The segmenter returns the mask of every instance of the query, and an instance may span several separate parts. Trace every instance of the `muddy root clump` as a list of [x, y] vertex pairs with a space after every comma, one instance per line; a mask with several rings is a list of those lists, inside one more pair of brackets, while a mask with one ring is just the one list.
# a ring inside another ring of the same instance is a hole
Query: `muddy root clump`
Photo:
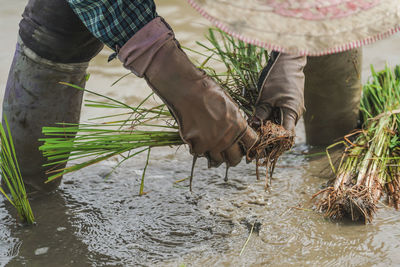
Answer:
[[248, 155], [248, 158], [255, 159], [256, 161], [256, 170], [257, 180], [260, 177], [259, 172], [259, 167], [264, 165], [267, 169], [266, 178], [266, 183], [265, 187], [268, 188], [269, 184], [269, 178], [273, 172], [278, 159], [283, 153], [291, 148], [294, 144], [294, 134], [290, 131], [286, 130], [283, 126], [276, 124], [270, 121], [267, 121], [256, 130], [259, 137], [259, 141], [251, 150]]
[[379, 200], [380, 190], [372, 193], [366, 186], [356, 186], [356, 185], [346, 188], [342, 188], [335, 190], [334, 187], [329, 187], [319, 192], [313, 196], [313, 198], [320, 197], [316, 204], [317, 211], [324, 213], [325, 217], [335, 220], [341, 220], [345, 218], [349, 218], [353, 221], [364, 221], [364, 223], [368, 223], [372, 221], [373, 217], [377, 210], [377, 203]]

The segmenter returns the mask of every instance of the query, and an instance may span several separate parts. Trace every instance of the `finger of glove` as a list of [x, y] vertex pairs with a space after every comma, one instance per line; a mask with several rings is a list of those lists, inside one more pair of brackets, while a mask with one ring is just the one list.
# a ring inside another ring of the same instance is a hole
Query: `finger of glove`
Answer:
[[225, 160], [223, 154], [220, 152], [216, 152], [212, 151], [208, 153], [207, 154], [206, 156], [208, 160], [208, 168], [217, 167], [219, 167]]
[[252, 116], [249, 120], [248, 118], [248, 125], [252, 126], [251, 127], [256, 129], [260, 127], [262, 123], [262, 121], [258, 118], [256, 116]]
[[283, 124], [283, 126], [286, 130], [294, 132], [297, 120], [297, 114], [293, 110], [286, 108], [282, 108], [283, 120], [282, 126]]
[[269, 105], [257, 105], [255, 111], [255, 118], [256, 116], [259, 120], [264, 121], [270, 118], [270, 117], [272, 113], [272, 107]]
[[228, 167], [233, 167], [239, 164], [241, 160], [244, 155], [242, 150], [239, 144], [237, 143], [236, 143], [231, 146], [231, 147], [224, 151], [225, 159], [226, 163]]
[[253, 159], [255, 155], [255, 150], [254, 152], [253, 148], [257, 143], [259, 139], [259, 137], [258, 135], [252, 128], [248, 127], [245, 132], [240, 141], [241, 146], [242, 144], [243, 149], [246, 153], [247, 154], [246, 157], [247, 162], [249, 162]]

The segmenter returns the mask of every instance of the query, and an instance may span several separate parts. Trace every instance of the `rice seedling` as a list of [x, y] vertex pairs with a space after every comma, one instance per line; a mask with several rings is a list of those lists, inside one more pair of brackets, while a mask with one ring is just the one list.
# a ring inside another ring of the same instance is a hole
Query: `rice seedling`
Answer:
[[[116, 100], [79, 87], [71, 84], [63, 83], [77, 89], [105, 98], [105, 101], [90, 101], [85, 105], [97, 108], [122, 109], [121, 113], [98, 118], [112, 120], [103, 123], [77, 124], [63, 124], [58, 127], [48, 127], [42, 128], [46, 138], [42, 139], [44, 143], [40, 148], [49, 161], [46, 166], [52, 167], [49, 171], [49, 182], [65, 174], [105, 160], [117, 155], [121, 155], [122, 159], [118, 166], [126, 160], [157, 146], [171, 146], [183, 144], [178, 132], [178, 128], [168, 109], [163, 105], [148, 107], [148, 100], [151, 96], [146, 97], [138, 106], [133, 107]], [[248, 118], [251, 118], [254, 112], [258, 93], [257, 83], [259, 75], [268, 60], [268, 53], [262, 48], [247, 44], [232, 37], [217, 29], [211, 28], [207, 37], [209, 44], [197, 43], [207, 52], [203, 53], [193, 50], [187, 49], [205, 57], [204, 61], [197, 65], [217, 81], [227, 93], [231, 96]], [[260, 165], [267, 166], [272, 171], [278, 157], [293, 145], [293, 136], [279, 125], [272, 127], [272, 122], [256, 129], [260, 136], [260, 141], [255, 150], [248, 158], [257, 158], [257, 170]], [[70, 160], [80, 160], [80, 163], [61, 169], [57, 169], [57, 165]], [[219, 72], [211, 66], [210, 61], [222, 63], [226, 70]], [[143, 193], [143, 176], [139, 194]], [[194, 164], [193, 164], [190, 182], [191, 186], [193, 174]], [[261, 164], [260, 159], [265, 159]]]
[[364, 86], [360, 108], [364, 124], [361, 129], [345, 137], [345, 141], [339, 142], [346, 145], [337, 170], [330, 163], [336, 175], [332, 185], [314, 195], [313, 198], [319, 196], [317, 203], [318, 210], [324, 212], [327, 217], [334, 219], [340, 219], [344, 217], [348, 217], [355, 221], [360, 220], [367, 222], [371, 221], [377, 209], [377, 205], [382, 195], [387, 194], [389, 205], [398, 209], [400, 197], [399, 171], [400, 163], [399, 145], [400, 123], [400, 66], [396, 66], [394, 72], [388, 67], [377, 74], [371, 66], [372, 74], [371, 81]]
[[288, 150], [293, 146], [294, 142], [294, 135], [293, 135], [281, 126], [274, 123], [268, 120], [265, 124], [261, 125], [257, 131], [260, 138], [259, 142], [251, 152], [254, 155], [249, 155], [250, 158], [255, 158], [256, 162], [256, 173], [257, 179], [259, 176], [259, 166], [264, 166], [267, 168], [266, 179], [265, 187], [268, 188], [269, 184], [269, 176], [272, 176], [274, 169], [278, 159], [284, 152]]
[[[204, 48], [209, 55], [194, 50], [188, 49], [192, 52], [206, 57], [204, 61], [200, 63], [200, 67], [219, 84], [234, 99], [249, 118], [253, 116], [257, 98], [259, 93], [258, 80], [260, 74], [263, 68], [268, 62], [268, 52], [263, 48], [248, 44], [235, 38], [216, 28], [209, 28], [207, 37], [208, 44], [197, 42], [200, 47]], [[217, 72], [214, 66], [207, 64], [212, 60], [223, 64], [224, 68], [223, 72]]]
[[[0, 123], [0, 138], [1, 142], [0, 163], [0, 167], [2, 183], [4, 185], [8, 188], [5, 189], [0, 186], [0, 191], [7, 199], [17, 210], [18, 214], [20, 218], [23, 223], [32, 224], [35, 222], [34, 216], [31, 207], [29, 203], [19, 167], [18, 164], [14, 146], [13, 141], [8, 123], [6, 118], [4, 118], [5, 125]], [[10, 193], [8, 195], [6, 191]]]
[[[268, 52], [263, 48], [248, 44], [235, 38], [216, 28], [209, 28], [207, 37], [209, 45], [198, 42], [196, 43], [207, 50], [206, 51], [212, 54], [205, 59], [199, 66], [204, 69], [208, 75], [214, 78], [222, 87], [236, 102], [246, 115], [249, 120], [253, 117], [259, 92], [258, 80], [261, 72], [268, 62]], [[255, 158], [257, 178], [259, 178], [259, 167], [264, 165], [267, 169], [266, 178], [266, 189], [268, 186], [268, 177], [272, 175], [276, 163], [279, 157], [293, 146], [294, 142], [294, 135], [290, 132], [286, 131], [283, 127], [268, 120], [264, 125], [256, 126], [252, 124], [261, 139], [254, 148], [247, 156], [248, 159]], [[225, 71], [219, 74], [213, 67], [206, 65], [210, 60], [216, 60], [224, 64]], [[192, 52], [200, 54], [199, 52], [191, 50]]]
[[[122, 113], [94, 119], [114, 119], [103, 123], [75, 124], [62, 123], [59, 127], [44, 127], [42, 130], [46, 138], [39, 140], [44, 142], [40, 149], [49, 162], [45, 166], [51, 167], [48, 172], [49, 176], [47, 182], [51, 181], [67, 173], [73, 172], [118, 155], [123, 156], [117, 167], [125, 161], [141, 153], [147, 151], [152, 147], [163, 146], [171, 146], [183, 144], [176, 126], [171, 115], [164, 105], [160, 105], [149, 108], [143, 107], [152, 95], [150, 95], [137, 106], [132, 107], [111, 98], [106, 97], [109, 102], [89, 101], [87, 105], [95, 107], [118, 109], [124, 110]], [[74, 165], [59, 169], [57, 166], [70, 160], [81, 160], [81, 162]], [[97, 93], [79, 87], [74, 85], [69, 85], [79, 90], [98, 95]], [[156, 124], [160, 121], [164, 121], [164, 123]]]

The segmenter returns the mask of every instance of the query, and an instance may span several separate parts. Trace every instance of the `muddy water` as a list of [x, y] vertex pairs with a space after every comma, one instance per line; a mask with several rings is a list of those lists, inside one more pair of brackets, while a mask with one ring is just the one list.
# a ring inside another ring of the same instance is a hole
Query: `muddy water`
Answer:
[[[255, 180], [254, 166], [243, 163], [230, 171], [230, 180], [224, 183], [224, 168], [208, 170], [204, 160], [199, 161], [194, 183], [194, 193], [189, 193], [186, 182], [174, 185], [174, 181], [187, 177], [191, 163], [186, 149], [154, 149], [147, 174], [146, 187], [147, 195], [143, 197], [136, 196], [145, 159], [141, 157], [126, 163], [105, 180], [107, 174], [116, 163], [112, 160], [68, 176], [58, 191], [48, 196], [33, 196], [32, 205], [38, 224], [33, 227], [23, 227], [16, 224], [14, 211], [0, 197], [0, 266], [154, 266], [252, 266], [400, 266], [400, 214], [382, 206], [375, 221], [369, 225], [356, 225], [348, 222], [334, 223], [307, 209], [300, 210], [292, 207], [310, 207], [308, 201], [326, 180], [327, 163], [324, 158], [308, 158], [302, 155], [310, 149], [304, 145], [304, 128], [299, 124], [297, 145], [293, 151], [282, 157], [273, 178], [271, 191], [264, 192], [264, 182]], [[130, 76], [111, 89], [110, 84], [126, 72], [117, 61], [105, 63], [110, 51], [105, 49], [92, 62], [89, 71], [92, 75], [87, 87], [134, 104], [149, 91], [141, 80]], [[201, 40], [208, 23], [190, 9], [184, 1], [159, 1], [158, 12], [170, 21], [183, 45], [194, 47], [194, 40]], [[16, 38], [17, 24], [26, 1], [14, 1], [0, 0], [1, 41], [0, 58], [0, 87], [4, 88]], [[400, 63], [400, 37], [396, 37], [365, 49], [364, 74], [372, 61], [380, 68], [387, 60], [392, 63]], [[83, 109], [83, 121], [100, 112]], [[240, 257], [241, 251], [253, 226], [253, 231]]]

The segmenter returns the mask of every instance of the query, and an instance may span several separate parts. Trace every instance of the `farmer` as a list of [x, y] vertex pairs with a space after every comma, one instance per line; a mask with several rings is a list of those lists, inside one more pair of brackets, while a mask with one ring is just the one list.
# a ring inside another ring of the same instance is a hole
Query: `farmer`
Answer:
[[[222, 163], [232, 166], [237, 165], [243, 156], [257, 142], [257, 136], [240, 113], [238, 107], [213, 80], [193, 65], [180, 47], [171, 28], [164, 19], [157, 15], [153, 0], [29, 0], [20, 23], [18, 43], [8, 79], [3, 104], [3, 114], [7, 116], [16, 147], [17, 155], [25, 183], [38, 190], [51, 191], [59, 185], [60, 179], [44, 185], [46, 179], [45, 170], [41, 167], [46, 161], [38, 150], [41, 128], [59, 122], [78, 123], [82, 100], [82, 92], [57, 83], [63, 81], [84, 87], [88, 63], [102, 48], [104, 44], [113, 49], [125, 67], [140, 77], [144, 77], [150, 86], [171, 110], [179, 125], [181, 137], [189, 146], [192, 154], [207, 157], [210, 167], [218, 166]], [[250, 123], [259, 123], [278, 114], [280, 122], [289, 130], [293, 130], [304, 110], [304, 78], [303, 69], [306, 63], [306, 54], [315, 55], [332, 53], [344, 50], [340, 45], [355, 41], [346, 34], [354, 29], [349, 28], [337, 42], [338, 33], [332, 34], [331, 38], [318, 30], [331, 29], [325, 24], [315, 28], [315, 21], [330, 16], [334, 19], [382, 6], [375, 0], [359, 0], [347, 14], [341, 14], [336, 1], [323, 1], [334, 3], [336, 13], [320, 12], [315, 17], [307, 11], [313, 11], [316, 0], [303, 1], [307, 9], [299, 13], [291, 6], [295, 1], [256, 1], [243, 0], [230, 2], [212, 0], [190, 1], [194, 7], [224, 30], [247, 41], [262, 45], [270, 50], [285, 51], [289, 53], [273, 52], [269, 62], [261, 74], [259, 84], [260, 93], [256, 115]], [[356, 124], [360, 87], [360, 51], [355, 50], [337, 55], [311, 59], [306, 71], [317, 74], [306, 79], [306, 85], [311, 90], [305, 102], [312, 102], [309, 108], [311, 115], [306, 116], [307, 134], [322, 135], [322, 139], [312, 137], [308, 140], [311, 144], [326, 143], [348, 131]], [[360, 27], [359, 38], [355, 40], [361, 40], [383, 30], [375, 21], [375, 28], [368, 32], [367, 28]], [[311, 23], [308, 32], [295, 23], [287, 24], [286, 20], [299, 20], [304, 21], [310, 18]], [[386, 18], [385, 30], [394, 29], [391, 23], [396, 12], [388, 12]], [[332, 126], [337, 127], [339, 117], [342, 122], [340, 134], [332, 131]], [[396, 0], [383, 1], [397, 8]], [[322, 50], [330, 45], [338, 49]], [[346, 49], [358, 47], [350, 44]], [[329, 100], [322, 103], [327, 94]], [[326, 131], [328, 135], [324, 137], [322, 131]]]
[[271, 117], [271, 107], [284, 107], [295, 112], [283, 117], [283, 125], [290, 130], [304, 110], [301, 66], [305, 63], [304, 58], [286, 55], [309, 55], [305, 69], [304, 103], [307, 110], [304, 117], [307, 143], [311, 145], [327, 145], [348, 133], [357, 125], [361, 92], [361, 73], [362, 53], [361, 46], [391, 35], [400, 29], [400, 0], [287, 0], [237, 0], [233, 1], [221, 0], [187, 0], [202, 15], [223, 31], [244, 41], [265, 47], [269, 51], [281, 51], [280, 55], [274, 55], [260, 77], [259, 85], [260, 93], [256, 117], [261, 121]]

